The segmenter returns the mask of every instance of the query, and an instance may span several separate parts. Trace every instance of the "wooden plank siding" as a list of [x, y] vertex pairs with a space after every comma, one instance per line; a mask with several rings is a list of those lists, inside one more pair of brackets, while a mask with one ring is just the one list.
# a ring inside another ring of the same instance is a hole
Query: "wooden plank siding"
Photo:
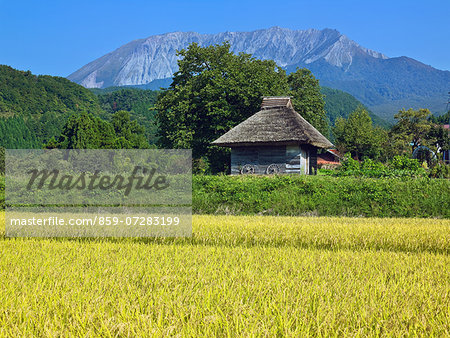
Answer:
[[275, 164], [278, 168], [280, 174], [312, 174], [316, 173], [317, 167], [317, 148], [306, 145], [293, 144], [295, 145], [263, 146], [249, 146], [233, 147], [231, 150], [231, 175], [240, 175], [242, 168], [246, 165], [252, 165], [255, 169], [255, 174], [267, 174], [267, 170], [270, 165]]
[[286, 173], [291, 174], [301, 173], [301, 156], [300, 149], [299, 145], [290, 145], [286, 146]]
[[247, 164], [256, 166], [255, 174], [265, 174], [269, 165], [274, 164], [278, 164], [281, 173], [286, 173], [286, 165], [285, 161], [286, 157], [286, 146], [255, 146], [251, 147], [236, 147], [231, 149], [231, 175], [240, 174], [242, 167]]

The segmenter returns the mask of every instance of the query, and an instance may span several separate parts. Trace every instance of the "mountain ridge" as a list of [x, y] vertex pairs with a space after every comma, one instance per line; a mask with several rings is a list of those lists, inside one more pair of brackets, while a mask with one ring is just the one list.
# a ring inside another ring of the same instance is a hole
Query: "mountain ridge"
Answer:
[[289, 72], [293, 71], [298, 67], [305, 67], [310, 69], [323, 85], [348, 92], [381, 116], [389, 118], [409, 100], [415, 105], [427, 107], [434, 111], [444, 110], [444, 106], [440, 107], [438, 102], [445, 100], [450, 84], [450, 72], [438, 70], [408, 57], [390, 57], [362, 46], [336, 30], [328, 28], [324, 29], [292, 30], [275, 26], [267, 29], [261, 29], [248, 32], [223, 32], [215, 34], [202, 34], [194, 32], [174, 32], [155, 35], [142, 39], [134, 40], [91, 62], [67, 77], [88, 88], [103, 88], [111, 86], [142, 85], [158, 80], [170, 77], [178, 69], [176, 51], [186, 47], [191, 43], [195, 42], [202, 46], [218, 44], [228, 41], [234, 53], [243, 52], [248, 53], [259, 59], [271, 59]]
[[[302, 62], [309, 64], [324, 56], [331, 65], [340, 66], [351, 62], [351, 55], [337, 55], [343, 51], [337, 48], [336, 44], [346, 45], [347, 51], [354, 47], [359, 48], [370, 56], [375, 57], [388, 58], [382, 54], [363, 47], [341, 34], [336, 30], [327, 28], [322, 30], [311, 29], [305, 30], [291, 30], [275, 26], [268, 29], [262, 29], [249, 32], [225, 32], [214, 34], [203, 34], [195, 32], [171, 32], [134, 40], [91, 62], [68, 76], [68, 78], [89, 88], [98, 87], [106, 87], [112, 85], [129, 85], [146, 84], [156, 79], [171, 77], [177, 69], [175, 51], [187, 47], [190, 43], [195, 42], [203, 46], [222, 43], [226, 41], [230, 42], [232, 51], [236, 53], [241, 51], [252, 54], [255, 58], [268, 59], [273, 59], [279, 66], [284, 67], [294, 63]], [[111, 81], [95, 81], [99, 72], [98, 65], [102, 67], [107, 66], [118, 67], [119, 74]], [[148, 76], [127, 77], [123, 75], [136, 74], [135, 66], [140, 66], [144, 66], [138, 74], [142, 75], [149, 71]], [[157, 59], [164, 52], [171, 57], [164, 60]], [[147, 62], [151, 61], [155, 62], [150, 69], [146, 69]], [[146, 60], [141, 59], [146, 55], [150, 57]], [[307, 43], [299, 44], [299, 40]], [[145, 61], [139, 65], [137, 61]], [[281, 47], [279, 44], [285, 40]], [[155, 68], [161, 71], [155, 72]], [[119, 67], [119, 62], [123, 62]], [[276, 49], [275, 52], [271, 48]]]

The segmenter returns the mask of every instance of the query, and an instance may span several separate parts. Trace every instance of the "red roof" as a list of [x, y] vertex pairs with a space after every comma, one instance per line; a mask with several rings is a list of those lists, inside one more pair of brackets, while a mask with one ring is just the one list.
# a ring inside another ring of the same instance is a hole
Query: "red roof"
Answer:
[[328, 151], [333, 153], [339, 157], [343, 157], [342, 156], [338, 150], [336, 149], [328, 149]]
[[318, 164], [340, 164], [340, 162], [338, 161], [328, 161], [319, 157], [318, 156], [317, 163]]
[[339, 164], [340, 162], [339, 157], [340, 159], [339, 153], [338, 151], [334, 149], [331, 149], [326, 152], [321, 154], [318, 154], [317, 159], [317, 163], [320, 164]]

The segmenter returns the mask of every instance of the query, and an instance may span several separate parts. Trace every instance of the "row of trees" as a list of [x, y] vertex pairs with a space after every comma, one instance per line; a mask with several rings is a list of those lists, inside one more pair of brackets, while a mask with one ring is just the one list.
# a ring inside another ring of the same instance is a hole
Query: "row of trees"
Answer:
[[170, 87], [159, 96], [157, 103], [160, 139], [159, 143], [160, 147], [177, 148], [192, 148], [194, 158], [211, 164], [212, 171], [223, 171], [228, 161], [228, 150], [212, 146], [211, 142], [236, 125], [258, 111], [262, 96], [291, 96], [295, 110], [327, 137], [334, 138], [336, 145], [341, 152], [350, 152], [353, 157], [360, 159], [364, 157], [385, 161], [397, 155], [409, 154], [420, 146], [425, 146], [436, 152], [449, 149], [448, 133], [436, 126], [430, 118], [431, 114], [427, 109], [413, 110], [401, 110], [394, 118], [398, 121], [390, 130], [374, 126], [370, 113], [363, 107], [359, 107], [346, 119], [341, 117], [336, 119], [334, 127], [330, 131], [324, 108], [324, 98], [321, 93], [319, 83], [308, 69], [300, 69], [288, 75], [271, 60], [258, 60], [247, 54], [241, 53], [237, 55], [231, 52], [229, 44], [201, 47], [194, 43], [186, 49], [179, 52], [179, 68]]
[[35, 76], [28, 71], [23, 72], [4, 65], [0, 65], [0, 128], [5, 127], [0, 132], [0, 146], [11, 148], [39, 148], [53, 137], [57, 137], [68, 117], [72, 114], [87, 111], [99, 115], [102, 111], [96, 96], [89, 90], [64, 78], [44, 75]]
[[112, 92], [105, 92], [99, 91], [97, 97], [101, 107], [106, 112], [100, 115], [100, 116], [107, 120], [109, 120], [112, 114], [120, 110], [129, 111], [131, 120], [134, 120], [145, 128], [145, 136], [150, 144], [155, 144], [157, 141], [157, 134], [156, 111], [155, 105], [157, 100], [158, 92], [151, 90], [145, 90], [133, 88], [126, 88], [124, 89], [118, 89]]
[[45, 75], [36, 76], [29, 71], [20, 71], [5, 65], [0, 65], [0, 115], [5, 116], [9, 114], [17, 116], [33, 116], [42, 114], [43, 112], [50, 111], [63, 113], [80, 111], [85, 110], [95, 113], [100, 113], [101, 109], [95, 95], [89, 90], [65, 78]]
[[[228, 150], [210, 145], [212, 141], [259, 110], [262, 96], [291, 96], [295, 110], [327, 137], [333, 137], [340, 152], [349, 152], [358, 159], [365, 157], [381, 160], [385, 160], [399, 154], [410, 153], [419, 146], [424, 145], [435, 151], [449, 149], [448, 133], [437, 127], [428, 110], [402, 110], [395, 116], [397, 123], [389, 130], [374, 126], [370, 113], [363, 107], [359, 107], [346, 118], [337, 118], [334, 127], [330, 129], [326, 115], [324, 98], [318, 80], [306, 69], [299, 69], [289, 75], [271, 60], [258, 60], [245, 53], [235, 54], [231, 52], [229, 43], [202, 48], [193, 42], [187, 49], [179, 51], [179, 70], [175, 73], [171, 86], [157, 97], [156, 92], [125, 89], [99, 95], [97, 104], [91, 103], [89, 109], [81, 109], [72, 97], [72, 90], [63, 103], [81, 110], [67, 117], [71, 110], [47, 111], [39, 114], [39, 124], [31, 123], [36, 117], [15, 117], [0, 121], [0, 133], [7, 130], [12, 137], [8, 142], [21, 147], [33, 147], [45, 140], [47, 148], [148, 148], [150, 143], [157, 142], [158, 146], [165, 148], [192, 148], [194, 159], [201, 159], [198, 163], [208, 163], [213, 172], [226, 170], [229, 157]], [[33, 77], [29, 74], [15, 73], [8, 69], [0, 69], [11, 78], [30, 77], [42, 87], [49, 88], [48, 83], [51, 79]], [[60, 135], [51, 139], [48, 135]], [[27, 143], [20, 146], [19, 140]]]
[[[0, 145], [9, 148], [39, 148], [51, 139], [59, 136], [70, 115], [87, 111], [110, 122], [113, 113], [120, 110], [129, 111], [131, 120], [135, 120], [145, 128], [146, 138], [151, 145], [156, 144], [158, 137], [158, 124], [156, 120], [156, 110], [155, 106], [159, 91], [154, 91], [128, 87], [111, 87], [103, 89], [86, 89], [74, 83], [62, 78], [49, 76], [36, 76], [28, 72], [24, 72], [5, 66], [0, 66]], [[335, 89], [321, 87], [321, 91], [325, 96], [325, 108], [328, 124], [334, 124], [335, 119], [340, 116], [346, 117], [361, 103], [349, 94]], [[378, 125], [383, 122], [371, 113], [372, 120]], [[309, 97], [307, 87], [302, 96]], [[306, 102], [302, 98], [299, 107]], [[295, 78], [290, 81], [295, 85]], [[303, 109], [305, 115], [309, 113]], [[312, 83], [316, 80], [312, 78]]]
[[6, 119], [0, 119], [0, 129], [1, 141], [0, 146], [7, 148], [35, 148], [41, 145], [39, 141], [35, 135], [29, 127], [23, 118], [19, 116], [14, 116]]
[[335, 144], [342, 153], [346, 152], [350, 152], [353, 157], [361, 160], [364, 157], [385, 161], [397, 155], [410, 155], [420, 146], [424, 147], [438, 154], [449, 150], [450, 146], [449, 132], [441, 126], [433, 122], [430, 111], [426, 109], [412, 110], [414, 109], [402, 110], [394, 116], [396, 120], [396, 124], [389, 130], [373, 126], [372, 121], [367, 111], [360, 107], [350, 114], [348, 119], [338, 118], [333, 131], [335, 138]]
[[140, 125], [135, 121], [131, 121], [129, 112], [121, 110], [114, 113], [110, 122], [86, 112], [71, 115], [62, 130], [61, 134], [57, 139], [53, 138], [46, 144], [45, 148], [78, 149], [144, 149], [150, 147], [145, 135], [145, 128]]

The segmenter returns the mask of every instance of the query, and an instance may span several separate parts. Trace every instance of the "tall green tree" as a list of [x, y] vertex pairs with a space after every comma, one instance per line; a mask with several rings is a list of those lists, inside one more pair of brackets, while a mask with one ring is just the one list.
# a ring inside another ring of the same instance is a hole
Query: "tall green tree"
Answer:
[[449, 131], [445, 129], [442, 125], [432, 125], [432, 127], [427, 135], [427, 142], [432, 149], [442, 157], [442, 153], [450, 150], [450, 136]]
[[326, 117], [324, 96], [321, 92], [319, 82], [309, 70], [305, 68], [297, 68], [296, 72], [289, 74], [288, 79], [288, 83], [290, 87], [290, 93], [293, 105], [296, 111], [309, 122], [325, 136], [328, 137], [329, 133], [327, 118]]
[[121, 142], [119, 148], [132, 149], [130, 148], [141, 149], [150, 148], [145, 135], [145, 128], [137, 123], [137, 121], [131, 121], [129, 111], [120, 110], [113, 114], [111, 122], [115, 132], [116, 139], [121, 139], [115, 142]]
[[160, 146], [179, 148], [192, 148], [194, 158], [207, 158], [213, 165], [212, 171], [220, 171], [224, 170], [228, 161], [227, 152], [223, 149], [211, 146], [211, 142], [236, 125], [255, 113], [260, 107], [262, 96], [275, 95], [285, 95], [289, 92], [289, 88], [285, 71], [277, 66], [273, 60], [258, 60], [247, 54], [241, 53], [236, 55], [230, 51], [229, 43], [206, 47], [201, 47], [194, 43], [185, 50], [179, 51], [177, 55], [181, 58], [178, 62], [179, 70], [175, 73], [171, 86], [158, 97], [157, 107], [158, 111], [157, 115], [160, 131]]
[[411, 153], [420, 145], [432, 146], [433, 142], [428, 135], [432, 129], [432, 124], [428, 119], [432, 113], [427, 109], [414, 110], [411, 108], [407, 110], [403, 109], [393, 117], [398, 121], [392, 128], [390, 133], [391, 139], [391, 144], [394, 144], [398, 152], [408, 152], [409, 148]]
[[336, 141], [335, 140], [336, 145], [341, 152], [350, 152], [352, 156], [362, 160], [362, 157], [367, 157], [377, 159], [382, 155], [383, 145], [387, 137], [387, 132], [383, 129], [379, 127], [374, 127], [370, 115], [364, 108], [360, 106], [345, 119], [341, 117], [337, 119], [333, 131]]
[[74, 114], [70, 116], [63, 128], [60, 136], [57, 141], [51, 140], [47, 145], [48, 148], [77, 149], [90, 149], [115, 148], [115, 133], [111, 124], [83, 111], [81, 114]]
[[439, 116], [431, 115], [429, 118], [430, 121], [436, 124], [449, 124], [450, 122], [450, 111], [448, 111], [444, 114]]

